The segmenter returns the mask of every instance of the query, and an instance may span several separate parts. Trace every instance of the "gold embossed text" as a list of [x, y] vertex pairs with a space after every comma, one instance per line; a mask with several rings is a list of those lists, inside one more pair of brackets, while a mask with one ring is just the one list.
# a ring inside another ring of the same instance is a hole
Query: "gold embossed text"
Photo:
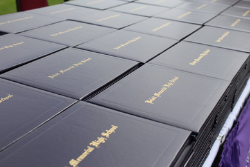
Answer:
[[94, 151], [95, 149], [100, 148], [100, 144], [103, 143], [105, 143], [108, 139], [110, 134], [115, 133], [115, 130], [119, 127], [117, 126], [111, 125], [111, 129], [107, 130], [106, 131], [106, 132], [101, 133], [102, 137], [97, 137], [97, 140], [95, 140], [89, 143], [89, 147], [88, 145], [86, 150], [85, 148], [84, 151], [77, 159], [71, 159], [69, 162], [70, 166], [75, 167], [77, 167], [78, 164], [87, 157], [90, 153]]
[[155, 93], [154, 94], [152, 97], [145, 101], [145, 103], [152, 104], [154, 104], [154, 102], [156, 99], [161, 97], [161, 93], [162, 94], [169, 88], [174, 85], [174, 84], [179, 78], [180, 77], [175, 77], [175, 78], [171, 80], [170, 79], [168, 83], [163, 85], [163, 86], [159, 92]]

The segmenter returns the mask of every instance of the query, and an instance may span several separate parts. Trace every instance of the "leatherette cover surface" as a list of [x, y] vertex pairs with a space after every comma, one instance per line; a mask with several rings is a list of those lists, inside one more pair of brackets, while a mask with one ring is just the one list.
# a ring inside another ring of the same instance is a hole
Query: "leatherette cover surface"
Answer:
[[250, 40], [250, 33], [243, 32], [232, 30], [225, 29], [206, 26], [204, 27], [193, 34], [184, 40], [188, 41], [214, 46], [240, 51], [246, 52], [250, 52], [250, 44], [249, 46]]
[[239, 17], [246, 18], [250, 19], [250, 9], [240, 8], [236, 7], [232, 7], [228, 9], [221, 14], [223, 15], [234, 16]]
[[109, 10], [120, 12], [132, 14], [137, 15], [149, 17], [153, 16], [157, 14], [165, 11], [171, 9], [166, 7], [154, 6], [145, 4], [135, 3], [130, 3], [125, 5], [119, 6], [111, 9]]
[[17, 35], [13, 34], [8, 34], [10, 35], [5, 35], [0, 37], [0, 72], [17, 66], [22, 64], [33, 60], [47, 55], [62, 49], [66, 47], [65, 46], [57, 44], [47, 42], [34, 39]]
[[181, 42], [152, 60], [150, 63], [158, 65], [172, 68], [189, 72], [208, 76], [225, 80], [231, 81], [240, 69], [249, 56], [249, 54], [215, 47], [198, 44], [186, 42]]
[[67, 4], [79, 6], [90, 8], [92, 8], [102, 10], [110, 8], [117, 6], [119, 6], [127, 3], [129, 3], [125, 1], [111, 0], [76, 0], [72, 1], [69, 1], [65, 3]]
[[91, 15], [78, 17], [74, 19], [72, 20], [74, 20], [87, 23], [103, 26], [119, 29], [136, 23], [142, 21], [146, 19], [146, 17], [139, 16], [122, 13], [111, 11], [101, 11]]
[[36, 61], [6, 73], [0, 76], [27, 85], [59, 94], [76, 99], [80, 99], [88, 95], [97, 89], [106, 84], [127, 71], [139, 63], [133, 61], [121, 59], [108, 56], [87, 51], [84, 51], [76, 49], [67, 49]]
[[121, 30], [114, 33], [105, 36], [82, 45], [76, 46], [79, 48], [88, 50], [96, 52], [102, 53], [113, 56], [142, 62], [144, 63], [152, 58], [156, 56], [173, 45], [177, 42], [176, 40], [159, 37], [144, 34], [130, 31]]
[[188, 2], [182, 5], [178, 6], [178, 8], [180, 8], [188, 10], [192, 10], [201, 12], [205, 12], [218, 14], [222, 12], [228, 8], [228, 6], [223, 5], [213, 4], [198, 2]]
[[218, 102], [229, 85], [230, 82], [222, 80], [190, 73], [153, 65], [145, 65], [134, 72], [102, 92], [90, 100], [90, 102], [120, 111], [170, 125], [181, 128], [193, 131], [198, 133], [200, 129]]
[[116, 30], [110, 28], [92, 25], [71, 21], [66, 21], [40, 28], [22, 33], [21, 34], [21, 35], [30, 37], [38, 39], [52, 42], [65, 45], [68, 46], [75, 46], [95, 39], [110, 33], [114, 32]]
[[12, 82], [6, 80], [0, 79], [0, 137], [0, 151], [7, 146], [23, 136], [51, 118], [57, 114], [61, 112], [76, 101], [72, 99], [50, 93], [22, 85]]
[[189, 35], [201, 27], [198, 25], [191, 24], [185, 23], [169, 20], [155, 18], [151, 18], [149, 19], [148, 19], [139, 23], [137, 23], [126, 28], [124, 29], [127, 30], [143, 33], [157, 36], [170, 38], [178, 40], [180, 40], [185, 37]]
[[216, 14], [210, 13], [199, 12], [190, 10], [175, 8], [173, 9], [169, 9], [171, 10], [166, 11], [154, 16], [154, 17], [164, 19], [174, 20], [184, 22], [196, 24], [200, 24], [201, 25], [205, 23], [211, 19], [216, 16]]
[[165, 7], [174, 8], [182, 4], [186, 3], [185, 1], [177, 0], [159, 0], [161, 1], [157, 0], [138, 0], [137, 3], [140, 3], [152, 5]]
[[51, 24], [62, 21], [64, 19], [53, 17], [48, 17], [31, 13], [23, 12], [19, 12], [17, 13], [5, 15], [0, 16], [0, 31], [10, 33], [17, 33], [33, 29]]
[[122, 1], [129, 2], [133, 2], [138, 0], [120, 0]]
[[220, 15], [215, 18], [207, 23], [206, 24], [206, 25], [216, 27], [229, 29], [241, 31], [248, 32], [250, 32], [250, 19], [238, 18], [239, 17], [226, 16]]
[[244, 8], [250, 9], [250, 1], [242, 1], [244, 0], [240, 1], [236, 4], [234, 5], [235, 7]]
[[83, 16], [84, 16], [98, 12], [100, 10], [98, 10], [87, 8], [75, 6], [64, 4], [58, 4], [60, 5], [55, 5], [47, 7], [35, 9], [33, 10], [29, 10], [26, 12], [33, 13], [48, 16], [53, 17], [57, 17], [65, 19], [72, 19], [76, 17]]
[[193, 1], [200, 2], [209, 3], [213, 4], [217, 4], [231, 6], [238, 2], [238, 0], [195, 0]]
[[[24, 166], [34, 166], [38, 167], [51, 166], [74, 167], [72, 166], [85, 167], [98, 167], [102, 166], [109, 167], [156, 167], [169, 166], [189, 136], [191, 132], [189, 131], [173, 127], [131, 116], [97, 106], [80, 102], [61, 114], [62, 119], [58, 121], [42, 133], [37, 133], [35, 138], [26, 143], [18, 143], [21, 147], [17, 150], [5, 158], [0, 163], [1, 166], [10, 167], [15, 167], [21, 164]], [[54, 121], [53, 119], [49, 124]]]

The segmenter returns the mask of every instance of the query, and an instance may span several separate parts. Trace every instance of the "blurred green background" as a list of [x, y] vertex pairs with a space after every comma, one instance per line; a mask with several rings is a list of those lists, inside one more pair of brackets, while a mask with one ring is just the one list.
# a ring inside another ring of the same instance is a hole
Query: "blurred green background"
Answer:
[[[16, 12], [16, 0], [0, 0], [0, 15], [9, 14], [7, 13], [12, 13]], [[65, 1], [63, 0], [48, 0], [49, 5], [53, 5], [62, 3]]]

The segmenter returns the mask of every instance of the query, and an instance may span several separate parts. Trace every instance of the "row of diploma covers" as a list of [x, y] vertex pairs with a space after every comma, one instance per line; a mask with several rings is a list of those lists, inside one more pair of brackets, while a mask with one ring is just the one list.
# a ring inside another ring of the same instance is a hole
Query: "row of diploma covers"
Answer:
[[[202, 166], [227, 117], [231, 112], [249, 77], [250, 69], [250, 0], [197, 0], [191, 1], [173, 0], [76, 0], [49, 7], [0, 16], [0, 167], [7, 167], [161, 167]], [[224, 147], [220, 166], [248, 166], [250, 153], [249, 112], [249, 101]]]

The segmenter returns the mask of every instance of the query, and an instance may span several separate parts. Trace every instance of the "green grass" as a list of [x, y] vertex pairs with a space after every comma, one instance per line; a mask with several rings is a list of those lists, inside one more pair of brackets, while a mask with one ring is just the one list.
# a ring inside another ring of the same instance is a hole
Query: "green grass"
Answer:
[[64, 0], [48, 0], [49, 5], [54, 5], [59, 4], [64, 2]]
[[[16, 9], [16, 0], [0, 0], [0, 15], [9, 14], [9, 13], [13, 13], [17, 12]], [[53, 5], [62, 3], [65, 1], [63, 0], [48, 0], [49, 5]]]
[[16, 1], [14, 0], [0, 0], [0, 15], [9, 14], [7, 13], [12, 13], [16, 12]]

